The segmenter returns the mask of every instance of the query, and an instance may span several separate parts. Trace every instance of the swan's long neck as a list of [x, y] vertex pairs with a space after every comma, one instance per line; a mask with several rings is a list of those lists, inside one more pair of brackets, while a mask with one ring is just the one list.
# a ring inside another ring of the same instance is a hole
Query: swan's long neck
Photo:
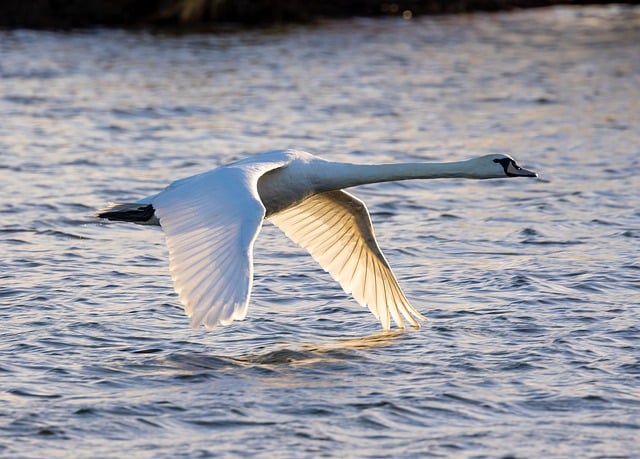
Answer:
[[408, 163], [373, 165], [365, 165], [342, 163], [327, 162], [322, 165], [322, 178], [319, 184], [323, 191], [339, 189], [371, 183], [415, 179], [460, 178], [486, 178], [474, 172], [471, 161], [462, 161], [458, 162], [438, 163]]

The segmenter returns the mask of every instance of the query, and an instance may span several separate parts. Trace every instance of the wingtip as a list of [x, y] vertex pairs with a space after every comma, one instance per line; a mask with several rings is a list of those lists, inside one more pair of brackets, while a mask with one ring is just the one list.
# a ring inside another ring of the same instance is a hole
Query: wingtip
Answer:
[[[402, 311], [404, 317], [408, 323], [408, 325], [414, 329], [419, 330], [422, 326], [421, 322], [425, 321], [429, 321], [429, 319], [421, 314], [411, 306], [407, 311]], [[398, 328], [405, 329], [405, 325], [404, 321], [400, 321], [403, 323], [398, 324]]]

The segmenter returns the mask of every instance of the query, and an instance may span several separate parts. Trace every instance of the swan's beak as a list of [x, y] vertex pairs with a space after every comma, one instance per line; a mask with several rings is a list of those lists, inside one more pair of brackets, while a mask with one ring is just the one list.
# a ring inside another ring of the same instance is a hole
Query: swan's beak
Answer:
[[506, 172], [509, 176], [516, 177], [538, 177], [537, 173], [520, 167], [513, 162], [510, 162], [507, 168]]

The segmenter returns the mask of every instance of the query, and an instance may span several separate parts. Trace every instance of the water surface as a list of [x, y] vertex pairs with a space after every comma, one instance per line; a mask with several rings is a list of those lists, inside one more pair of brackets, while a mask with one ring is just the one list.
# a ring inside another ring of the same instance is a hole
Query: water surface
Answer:
[[[514, 13], [395, 20], [349, 20], [286, 30], [214, 35], [180, 35], [102, 30], [68, 33], [0, 31], [0, 413], [0, 455], [13, 458], [346, 457], [637, 457], [640, 434], [640, 257], [640, 9], [634, 7], [538, 9]], [[450, 180], [377, 184], [352, 190], [368, 203], [380, 242], [411, 302], [431, 320], [420, 330], [384, 333], [369, 312], [359, 307], [303, 252], [268, 224], [257, 241], [254, 292], [247, 320], [211, 332], [190, 329], [171, 285], [164, 237], [159, 229], [102, 223], [91, 218], [95, 208], [156, 193], [169, 182], [263, 150], [299, 147], [333, 160], [372, 162], [458, 160], [487, 153], [509, 153], [541, 175], [537, 180], [464, 181]]]

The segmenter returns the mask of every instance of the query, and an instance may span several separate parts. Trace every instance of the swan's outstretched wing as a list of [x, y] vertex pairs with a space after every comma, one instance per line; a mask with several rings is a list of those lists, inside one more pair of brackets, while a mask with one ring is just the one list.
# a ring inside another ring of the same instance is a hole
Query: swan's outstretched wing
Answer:
[[229, 167], [224, 167], [174, 184], [153, 198], [152, 203], [166, 236], [170, 255], [170, 267], [174, 285], [194, 328], [202, 324], [211, 329], [218, 324], [226, 325], [236, 319], [243, 319], [246, 314], [251, 290], [253, 273], [253, 244], [262, 225], [265, 209], [259, 198], [256, 183], [263, 171]]
[[315, 195], [292, 207], [272, 215], [268, 218], [279, 227], [291, 239], [309, 251], [315, 260], [340, 283], [345, 292], [352, 293], [355, 299], [362, 305], [367, 305], [371, 311], [381, 322], [385, 329], [390, 329], [390, 316], [401, 327], [405, 327], [401, 315], [414, 326], [419, 326], [417, 319], [424, 319], [410, 304], [401, 289], [388, 263], [377, 245], [369, 214], [363, 202], [347, 192], [338, 190]]

